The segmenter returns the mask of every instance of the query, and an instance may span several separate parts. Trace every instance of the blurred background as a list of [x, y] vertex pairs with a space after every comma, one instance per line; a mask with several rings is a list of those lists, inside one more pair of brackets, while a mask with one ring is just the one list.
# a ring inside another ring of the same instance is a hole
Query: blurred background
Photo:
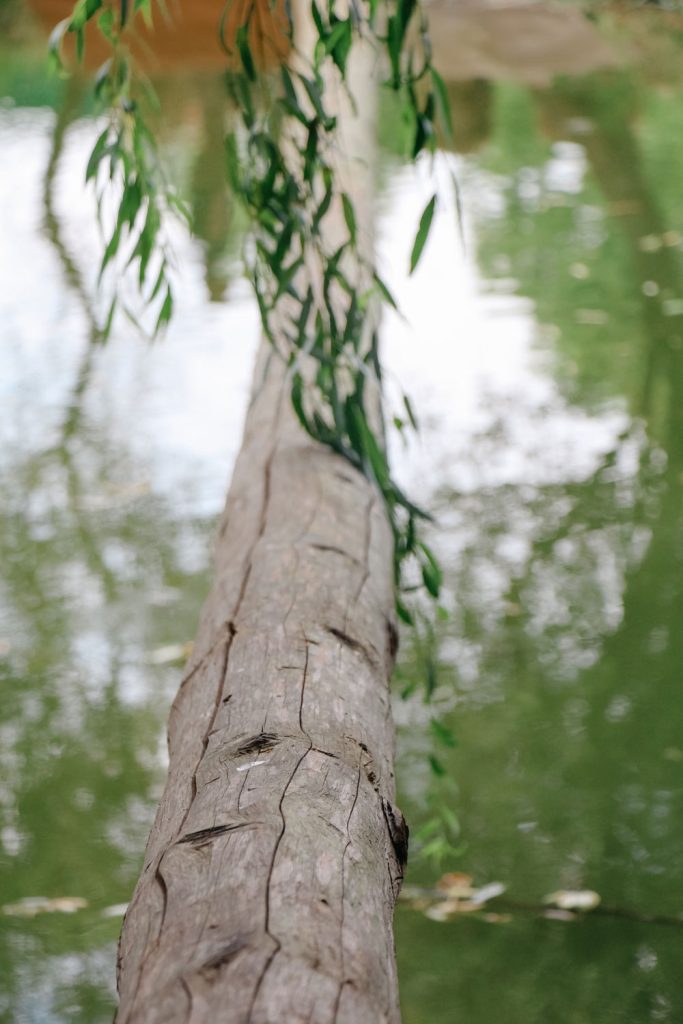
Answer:
[[[430, 167], [403, 165], [403, 124], [383, 95], [375, 209], [380, 265], [407, 318], [385, 318], [382, 351], [390, 380], [403, 381], [423, 422], [420, 439], [391, 452], [402, 482], [437, 518], [430, 539], [446, 565], [446, 610], [434, 643], [440, 672], [432, 706], [417, 691], [397, 701], [399, 798], [420, 848], [429, 847], [429, 823], [439, 817], [450, 843], [413, 862], [396, 919], [404, 1024], [638, 1024], [683, 1021], [683, 503], [683, 16], [665, 7], [596, 5], [586, 14], [571, 4], [435, 0], [430, 5], [436, 60], [452, 99], [455, 143], [440, 150], [433, 172], [442, 186], [441, 209], [418, 272], [408, 279], [408, 259], [417, 219], [434, 186]], [[56, 0], [0, 0], [0, 1021], [25, 1024], [110, 1022], [115, 1004], [115, 943], [164, 778], [166, 716], [209, 584], [212, 536], [238, 446], [259, 329], [257, 311], [239, 265], [245, 225], [225, 184], [223, 135], [230, 122], [212, 0], [182, 4], [151, 65], [162, 108], [156, 125], [165, 159], [192, 212], [194, 237], [175, 228], [177, 314], [165, 339], [150, 346], [124, 320], [104, 348], [97, 340], [104, 305], [95, 292], [100, 246], [92, 196], [83, 184], [85, 164], [97, 132], [87, 80], [52, 78], [45, 69], [46, 30], [65, 10]], [[415, 888], [431, 888], [445, 871], [506, 887], [506, 912], [440, 914]], [[542, 913], [543, 897], [557, 890], [594, 890], [603, 909], [568, 920]], [[423, 652], [405, 642], [396, 692], [418, 676]], [[447, 747], [435, 721], [449, 724], [458, 743]], [[449, 184], [451, 171], [458, 181], [462, 218]], [[430, 754], [448, 770], [442, 778], [430, 767]]]

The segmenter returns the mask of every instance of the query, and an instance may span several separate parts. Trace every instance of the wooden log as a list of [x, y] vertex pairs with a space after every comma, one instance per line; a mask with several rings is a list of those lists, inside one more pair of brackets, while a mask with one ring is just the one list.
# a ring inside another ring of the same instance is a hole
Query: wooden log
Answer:
[[282, 363], [262, 353], [243, 443], [219, 534], [214, 587], [202, 613], [195, 649], [172, 709], [169, 727], [170, 773], [146, 851], [143, 871], [124, 922], [119, 958], [120, 1024], [181, 1022], [358, 1024], [399, 1021], [392, 929], [393, 908], [401, 881], [407, 843], [404, 822], [394, 803], [393, 731], [388, 682], [396, 647], [391, 534], [379, 493], [354, 467], [306, 437], [291, 413]]
[[[351, 464], [307, 436], [292, 412], [285, 362], [264, 345], [260, 354], [244, 436], [218, 538], [213, 590], [203, 610], [193, 654], [170, 715], [168, 779], [146, 851], [143, 871], [124, 922], [119, 955], [120, 1024], [397, 1024], [400, 1018], [391, 920], [406, 857], [407, 831], [395, 803], [393, 761], [394, 736], [388, 683], [396, 648], [392, 534], [380, 493]], [[338, 82], [329, 82], [344, 140], [338, 156], [340, 183], [353, 196], [366, 252], [370, 252], [376, 60], [371, 48], [360, 44], [351, 56], [349, 75], [359, 106], [355, 109]], [[316, 38], [307, 4], [296, 2], [293, 8], [298, 53], [311, 53]], [[335, 201], [325, 224], [325, 238], [332, 249], [347, 233], [340, 201]]]

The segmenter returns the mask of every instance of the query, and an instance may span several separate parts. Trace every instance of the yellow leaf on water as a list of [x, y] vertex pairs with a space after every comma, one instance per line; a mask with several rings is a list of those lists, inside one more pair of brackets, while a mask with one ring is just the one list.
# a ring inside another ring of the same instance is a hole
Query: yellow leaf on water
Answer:
[[190, 640], [189, 642], [166, 645], [155, 649], [150, 655], [149, 660], [151, 664], [158, 665], [181, 663], [187, 660], [192, 652], [193, 644]]
[[12, 916], [33, 917], [39, 914], [59, 912], [64, 913], [73, 913], [88, 906], [88, 901], [79, 897], [58, 897], [54, 898], [38, 897], [27, 897], [13, 904], [9, 904], [2, 907], [3, 914]]
[[443, 922], [447, 920], [452, 916], [450, 910], [446, 908], [443, 904], [436, 904], [425, 909], [424, 913], [427, 918], [439, 922]]
[[472, 901], [477, 904], [481, 905], [490, 900], [498, 897], [505, 892], [506, 886], [500, 882], [491, 882], [475, 890], [472, 895]]
[[105, 908], [101, 911], [101, 917], [108, 918], [123, 917], [128, 907], [128, 903], [121, 903], [123, 904], [112, 905]]
[[567, 921], [573, 921], [577, 919], [577, 915], [571, 911], [551, 908], [543, 912], [543, 917], [550, 920]]
[[662, 311], [664, 316], [671, 317], [683, 316], [683, 299], [677, 298], [673, 298], [671, 299], [666, 299], [662, 304]]
[[590, 890], [558, 890], [544, 897], [544, 903], [553, 905], [561, 910], [570, 911], [588, 911], [593, 909], [599, 905], [600, 901], [600, 897], [597, 892]]
[[474, 892], [472, 876], [459, 872], [449, 872], [441, 877], [437, 883], [437, 888], [448, 896], [454, 898], [461, 899], [471, 897]]
[[455, 899], [447, 899], [430, 906], [424, 911], [425, 915], [432, 920], [442, 922], [464, 913], [471, 913], [481, 910], [481, 905], [470, 901]]
[[641, 251], [646, 252], [655, 252], [662, 248], [662, 240], [660, 236], [655, 234], [649, 234], [651, 235], [642, 236], [638, 241], [638, 245]]

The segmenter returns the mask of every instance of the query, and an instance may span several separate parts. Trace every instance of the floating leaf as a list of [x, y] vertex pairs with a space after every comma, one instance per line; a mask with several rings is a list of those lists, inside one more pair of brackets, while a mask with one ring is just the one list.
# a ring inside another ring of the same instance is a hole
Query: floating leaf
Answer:
[[452, 898], [464, 898], [468, 899], [474, 894], [473, 880], [473, 876], [460, 872], [448, 872], [441, 877], [436, 884], [437, 888], [446, 895]]
[[559, 890], [545, 896], [543, 901], [544, 903], [553, 905], [561, 910], [570, 911], [590, 911], [599, 905], [601, 898], [597, 892], [590, 890]]
[[27, 897], [14, 903], [2, 907], [3, 913], [10, 916], [33, 917], [43, 913], [73, 913], [88, 906], [88, 900], [78, 897], [58, 897], [54, 898], [38, 897]]
[[156, 665], [163, 665], [184, 662], [192, 654], [193, 644], [190, 640], [189, 642], [165, 645], [155, 649], [151, 654], [149, 658], [150, 663]]
[[546, 919], [553, 920], [563, 921], [565, 922], [577, 920], [577, 915], [570, 911], [558, 909], [548, 909], [544, 911], [542, 916]]
[[500, 882], [491, 882], [475, 890], [472, 896], [473, 903], [482, 904], [500, 896], [506, 891], [506, 886]]
[[105, 908], [101, 911], [101, 917], [106, 918], [114, 918], [123, 917], [128, 908], [128, 903], [123, 903], [121, 904], [112, 905]]

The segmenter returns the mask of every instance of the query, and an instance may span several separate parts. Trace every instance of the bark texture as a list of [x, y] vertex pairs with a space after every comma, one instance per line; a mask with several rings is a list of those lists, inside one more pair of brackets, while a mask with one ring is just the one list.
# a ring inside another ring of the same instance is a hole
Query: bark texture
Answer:
[[219, 534], [214, 588], [204, 608], [194, 652], [172, 709], [169, 726], [170, 773], [146, 851], [143, 871], [124, 922], [119, 955], [120, 1024], [217, 1024], [374, 1024], [399, 1021], [391, 918], [406, 856], [406, 828], [394, 803], [393, 732], [388, 683], [396, 646], [392, 568], [392, 539], [380, 497], [370, 483], [339, 457], [311, 441], [294, 421], [281, 365], [262, 353], [243, 443]]

